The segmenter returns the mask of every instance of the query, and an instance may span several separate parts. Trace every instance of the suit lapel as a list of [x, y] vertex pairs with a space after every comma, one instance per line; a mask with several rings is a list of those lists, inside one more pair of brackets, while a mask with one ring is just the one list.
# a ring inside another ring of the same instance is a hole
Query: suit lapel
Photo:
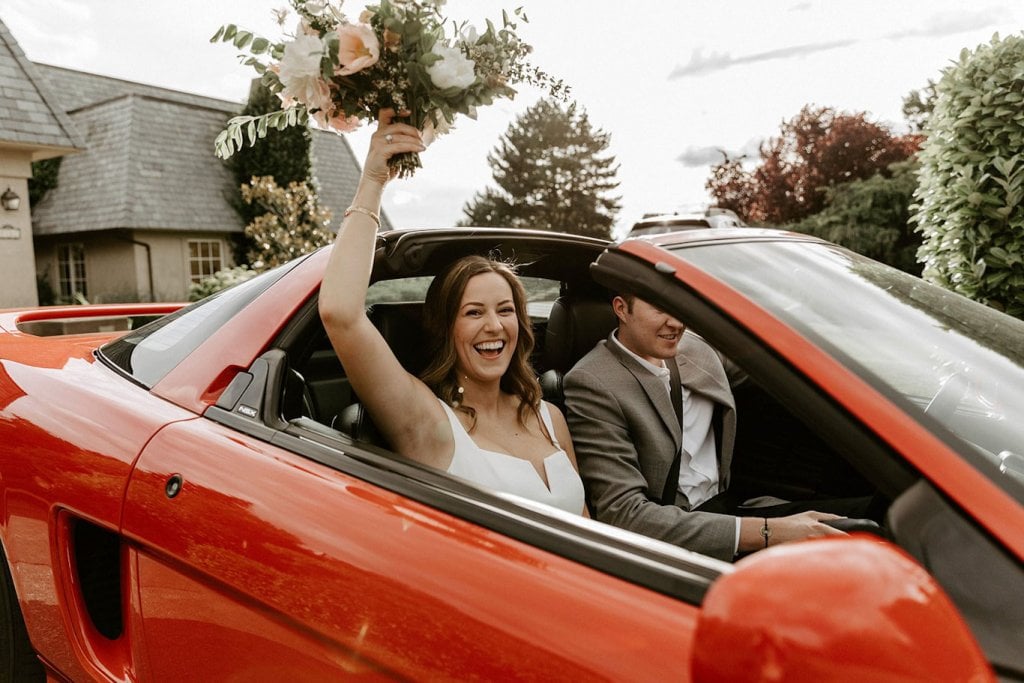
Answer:
[[680, 349], [681, 353], [676, 358], [679, 366], [681, 383], [691, 391], [701, 394], [709, 398], [717, 404], [721, 404], [734, 409], [734, 399], [728, 384], [724, 384], [709, 373], [704, 367], [687, 357], [685, 349]]
[[624, 368], [632, 374], [642, 388], [649, 401], [655, 409], [666, 429], [672, 436], [677, 451], [681, 448], [682, 440], [681, 428], [678, 418], [675, 414], [670, 397], [661, 379], [655, 376], [640, 364], [631, 356], [622, 350], [617, 342], [610, 335], [605, 345], [607, 349]]

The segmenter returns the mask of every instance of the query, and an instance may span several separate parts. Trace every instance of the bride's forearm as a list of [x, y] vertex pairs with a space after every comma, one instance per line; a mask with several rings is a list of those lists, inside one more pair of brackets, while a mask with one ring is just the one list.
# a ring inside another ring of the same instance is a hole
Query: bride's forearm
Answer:
[[373, 254], [379, 222], [381, 200], [384, 186], [381, 182], [363, 176], [349, 207], [345, 212], [322, 282], [319, 300], [320, 314], [328, 331], [344, 329], [365, 313], [365, 295], [372, 267]]

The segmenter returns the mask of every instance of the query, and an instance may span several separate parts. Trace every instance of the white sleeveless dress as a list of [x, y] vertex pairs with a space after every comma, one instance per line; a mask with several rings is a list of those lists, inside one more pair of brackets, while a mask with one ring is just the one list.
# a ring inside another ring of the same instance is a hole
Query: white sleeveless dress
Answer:
[[[452, 409], [440, 400], [450, 421], [455, 444], [453, 459], [447, 470], [448, 473], [484, 487], [516, 495], [559, 508], [575, 514], [582, 514], [584, 506], [584, 489], [581, 479], [564, 450], [560, 448], [546, 457], [543, 462], [548, 482], [547, 486], [531, 462], [508, 454], [483, 449], [475, 444]], [[540, 413], [549, 434], [554, 438], [554, 431], [547, 405], [542, 402]]]

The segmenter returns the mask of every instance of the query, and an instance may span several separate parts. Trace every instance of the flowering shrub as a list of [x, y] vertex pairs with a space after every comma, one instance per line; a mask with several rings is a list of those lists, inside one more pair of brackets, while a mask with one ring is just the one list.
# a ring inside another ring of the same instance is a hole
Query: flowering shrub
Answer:
[[256, 276], [259, 272], [244, 265], [220, 270], [199, 282], [190, 284], [189, 301], [198, 301], [220, 291]]
[[[300, 19], [293, 35], [276, 44], [232, 25], [222, 26], [210, 41], [232, 42], [238, 49], [247, 49], [251, 56], [244, 61], [262, 75], [264, 84], [281, 98], [283, 110], [264, 115], [234, 117], [215, 141], [217, 155], [226, 159], [247, 140], [252, 145], [270, 129], [306, 124], [311, 115], [319, 126], [341, 133], [352, 131], [364, 121], [375, 120], [381, 108], [408, 113], [408, 122], [423, 131], [427, 145], [436, 135], [448, 132], [457, 114], [475, 116], [475, 108], [501, 97], [512, 99], [516, 93], [511, 84], [526, 83], [544, 88], [552, 95], [563, 99], [569, 94], [564, 84], [529, 64], [527, 57], [532, 49], [516, 35], [516, 20], [527, 21], [521, 9], [503, 13], [501, 28], [489, 21], [482, 33], [467, 23], [448, 22], [440, 13], [445, 0], [382, 0], [363, 11], [356, 22], [348, 19], [338, 4], [327, 0], [290, 0]], [[417, 154], [404, 154], [391, 158], [400, 176], [409, 176], [421, 165]]]
[[286, 187], [279, 186], [272, 176], [257, 176], [240, 188], [244, 202], [264, 212], [245, 227], [245, 234], [252, 242], [255, 248], [249, 250], [247, 257], [254, 268], [259, 271], [275, 267], [331, 243], [335, 237], [329, 227], [331, 213], [328, 209], [320, 207], [316, 191], [305, 182], [292, 182]]

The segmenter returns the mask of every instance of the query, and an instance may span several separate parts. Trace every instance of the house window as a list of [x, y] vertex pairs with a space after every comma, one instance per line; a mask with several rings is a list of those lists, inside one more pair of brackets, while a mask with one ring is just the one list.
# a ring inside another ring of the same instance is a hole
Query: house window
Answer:
[[74, 301], [78, 293], [83, 299], [88, 296], [85, 267], [84, 247], [81, 243], [59, 245], [57, 250], [58, 260], [58, 267], [59, 289], [61, 298], [66, 301]]
[[188, 240], [189, 254], [190, 282], [197, 283], [223, 269], [222, 244], [221, 240]]

